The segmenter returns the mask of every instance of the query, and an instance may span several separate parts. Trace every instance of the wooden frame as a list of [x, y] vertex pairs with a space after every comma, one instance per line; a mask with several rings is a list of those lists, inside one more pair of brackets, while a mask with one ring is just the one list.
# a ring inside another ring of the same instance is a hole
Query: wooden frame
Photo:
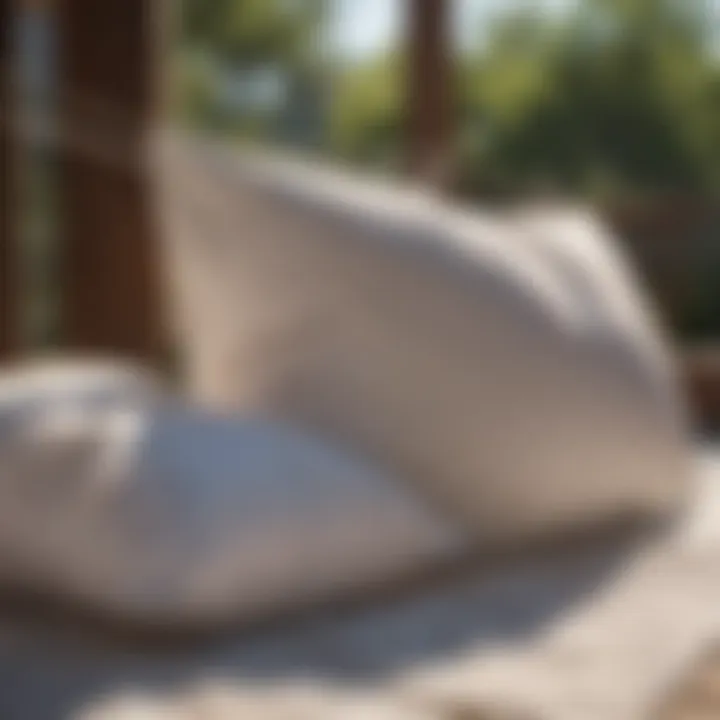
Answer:
[[14, 34], [14, 17], [15, 3], [11, 0], [0, 0], [0, 358], [16, 355], [19, 349], [21, 330], [19, 313], [20, 305], [18, 297], [20, 269], [17, 227], [16, 200], [17, 185], [15, 156], [17, 151], [16, 125], [14, 119], [14, 105], [13, 98], [14, 82], [12, 54]]
[[61, 149], [61, 186], [62, 239], [65, 262], [63, 315], [64, 337], [73, 349], [111, 352], [150, 360], [160, 352], [162, 343], [157, 237], [148, 178], [145, 167], [145, 139], [153, 120], [157, 95], [155, 4], [152, 0], [56, 0], [55, 6], [60, 42], [59, 61]]
[[407, 153], [409, 174], [419, 181], [437, 189], [447, 190], [452, 183], [453, 161], [451, 144], [453, 117], [453, 89], [452, 44], [450, 34], [450, 2], [446, 0], [408, 0], [408, 79], [407, 113], [408, 144]]

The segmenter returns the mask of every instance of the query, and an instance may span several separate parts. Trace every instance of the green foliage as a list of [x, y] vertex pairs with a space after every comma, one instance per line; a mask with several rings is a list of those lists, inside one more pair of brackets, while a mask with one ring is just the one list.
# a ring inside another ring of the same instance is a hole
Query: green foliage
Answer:
[[465, 125], [484, 137], [462, 156], [461, 176], [468, 189], [481, 192], [484, 186], [504, 183], [518, 190], [548, 184], [565, 192], [591, 193], [678, 188], [697, 190], [711, 187], [717, 178], [720, 149], [718, 142], [717, 64], [707, 46], [703, 9], [707, 6], [693, 0], [586, 0], [566, 22], [554, 26], [540, 16], [523, 15], [504, 19], [485, 53], [473, 59], [466, 72]]
[[397, 161], [402, 149], [404, 86], [404, 74], [403, 59], [398, 52], [377, 57], [372, 62], [347, 68], [337, 78], [333, 88], [330, 124], [330, 149], [336, 156], [361, 164], [389, 168]]
[[288, 65], [297, 65], [308, 61], [313, 49], [315, 31], [322, 17], [324, 4], [322, 0], [226, 0], [184, 0], [182, 29], [184, 42], [191, 48], [200, 48], [211, 51], [223, 64], [238, 67], [276, 63]]
[[308, 134], [307, 126], [319, 123], [320, 108], [324, 81], [320, 33], [328, 0], [184, 0], [182, 8], [181, 39], [176, 81], [179, 116], [194, 127], [257, 138], [270, 136]]
[[[720, 72], [717, 49], [712, 47], [710, 8], [705, 0], [580, 0], [576, 10], [556, 17], [539, 9], [518, 11], [498, 17], [486, 35], [490, 41], [459, 58], [459, 105], [458, 172], [461, 189], [474, 196], [496, 191], [514, 193], [548, 187], [567, 193], [600, 196], [671, 189], [697, 191], [717, 188], [720, 177]], [[388, 165], [402, 150], [404, 72], [397, 52], [348, 69], [334, 92], [332, 147], [338, 154], [357, 161]]]

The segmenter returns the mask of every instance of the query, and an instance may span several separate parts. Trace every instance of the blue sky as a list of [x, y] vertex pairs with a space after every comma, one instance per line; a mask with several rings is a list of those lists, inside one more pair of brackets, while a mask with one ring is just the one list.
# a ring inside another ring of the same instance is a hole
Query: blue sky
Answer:
[[336, 41], [339, 48], [351, 55], [361, 55], [386, 45], [393, 36], [393, 32], [400, 22], [400, 3], [395, 0], [337, 0], [335, 27]]

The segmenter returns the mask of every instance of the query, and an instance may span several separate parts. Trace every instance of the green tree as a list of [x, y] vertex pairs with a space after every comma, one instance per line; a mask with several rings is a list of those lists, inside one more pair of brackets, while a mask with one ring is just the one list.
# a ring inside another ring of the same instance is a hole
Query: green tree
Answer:
[[377, 57], [368, 62], [352, 65], [340, 73], [334, 86], [330, 126], [330, 150], [337, 156], [356, 163], [390, 169], [400, 160], [403, 130], [404, 80], [405, 76], [403, 59], [400, 53], [395, 52]]
[[183, 0], [180, 57], [178, 65], [179, 114], [196, 126], [255, 135], [285, 135], [292, 137], [296, 125], [301, 128], [314, 120], [318, 123], [320, 111], [325, 83], [321, 32], [326, 12], [327, 0]]
[[499, 183], [519, 188], [547, 184], [572, 192], [596, 192], [682, 188], [697, 190], [711, 187], [717, 178], [718, 142], [717, 64], [708, 44], [708, 5], [698, 0], [586, 0], [565, 22], [553, 24], [538, 14], [504, 18], [486, 51], [474, 59], [467, 72], [465, 122], [483, 140], [472, 145], [464, 157], [463, 174], [467, 187], [477, 190]]
[[294, 67], [312, 64], [316, 57], [318, 32], [326, 12], [326, 0], [197, 0], [184, 0], [181, 25], [183, 41], [186, 47], [211, 52], [221, 63], [231, 67], [248, 67], [271, 64], [277, 64]]
[[[549, 187], [565, 192], [598, 195], [671, 189], [712, 190], [720, 181], [720, 78], [710, 5], [704, 0], [580, 0], [575, 10], [557, 16], [540, 9], [503, 13], [483, 35], [489, 41], [459, 57], [459, 169], [461, 190], [474, 195], [495, 192], [514, 193]], [[396, 51], [346, 69], [335, 91], [332, 120], [332, 149], [340, 155], [356, 162], [389, 165], [400, 155], [403, 138], [404, 77], [402, 52]]]

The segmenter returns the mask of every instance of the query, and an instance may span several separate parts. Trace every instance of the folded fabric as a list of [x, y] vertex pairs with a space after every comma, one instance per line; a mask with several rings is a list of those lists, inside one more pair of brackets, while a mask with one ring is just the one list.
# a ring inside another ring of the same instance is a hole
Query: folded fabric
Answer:
[[589, 214], [574, 210], [531, 209], [498, 215], [452, 207], [419, 192], [382, 186], [300, 163], [251, 156], [178, 136], [166, 136], [157, 143], [160, 201], [165, 215], [168, 257], [176, 300], [178, 330], [194, 395], [210, 405], [257, 412], [321, 432], [391, 469], [410, 491], [419, 492], [453, 517], [487, 547], [625, 515], [662, 515], [681, 504], [690, 474], [683, 405], [676, 386], [673, 363], [650, 306], [633, 273], [604, 228]]
[[0, 378], [0, 578], [6, 583], [79, 603], [99, 614], [146, 623], [196, 623], [236, 620], [390, 579], [454, 554], [462, 544], [460, 533], [416, 496], [397, 486], [391, 477], [318, 440], [285, 427], [262, 421], [211, 417], [153, 393], [148, 379], [125, 369], [84, 363], [5, 372]]

